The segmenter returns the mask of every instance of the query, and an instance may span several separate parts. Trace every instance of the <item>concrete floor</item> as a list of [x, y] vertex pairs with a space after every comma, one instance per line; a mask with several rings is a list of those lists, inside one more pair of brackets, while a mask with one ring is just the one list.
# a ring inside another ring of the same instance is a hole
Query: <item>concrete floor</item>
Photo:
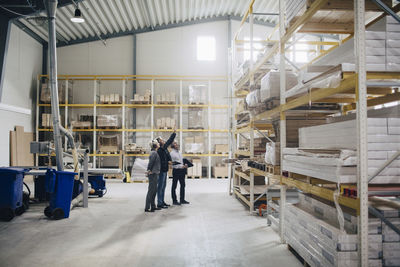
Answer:
[[[116, 180], [108, 180], [108, 194], [102, 198], [89, 199], [89, 209], [77, 208], [73, 209], [69, 219], [57, 221], [49, 221], [43, 214], [44, 205], [35, 205], [26, 213], [10, 222], [0, 222], [0, 266], [175, 266], [301, 266], [300, 262], [287, 250], [286, 245], [280, 245], [278, 234], [271, 228], [266, 226], [266, 219], [250, 215], [239, 201], [227, 194], [227, 180], [187, 180], [187, 199], [192, 204], [184, 206], [177, 206], [153, 213], [144, 213], [144, 200], [148, 184], [124, 184]], [[168, 180], [166, 202], [171, 203], [169, 191], [172, 180]]]

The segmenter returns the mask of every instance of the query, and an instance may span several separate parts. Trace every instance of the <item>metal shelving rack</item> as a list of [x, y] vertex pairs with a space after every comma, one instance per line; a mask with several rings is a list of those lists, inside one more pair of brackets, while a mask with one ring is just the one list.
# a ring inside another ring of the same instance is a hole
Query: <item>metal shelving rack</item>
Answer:
[[[124, 147], [126, 139], [126, 133], [133, 132], [146, 132], [150, 134], [150, 138], [154, 140], [154, 133], [159, 132], [172, 132], [172, 129], [155, 129], [154, 124], [154, 110], [157, 108], [179, 108], [179, 126], [177, 130], [179, 134], [180, 144], [183, 144], [182, 133], [207, 133], [208, 153], [194, 154], [182, 154], [186, 157], [206, 157], [208, 160], [208, 177], [211, 177], [212, 157], [225, 157], [229, 154], [213, 154], [211, 138], [212, 133], [222, 133], [228, 135], [228, 129], [210, 129], [212, 111], [218, 109], [228, 109], [228, 105], [218, 105], [212, 103], [211, 90], [212, 82], [226, 82], [226, 76], [176, 76], [154, 75], [58, 75], [59, 82], [65, 82], [65, 86], [66, 90], [64, 103], [59, 106], [65, 109], [64, 125], [68, 126], [68, 109], [88, 108], [93, 110], [93, 128], [89, 129], [72, 129], [73, 132], [91, 132], [93, 135], [93, 152], [89, 154], [95, 167], [96, 167], [96, 158], [101, 157], [118, 157], [123, 156], [119, 153], [111, 154], [97, 153], [97, 136], [99, 132], [112, 132], [121, 133], [122, 137], [122, 151]], [[128, 81], [150, 81], [151, 85], [151, 104], [129, 104], [126, 98], [126, 87]], [[179, 100], [178, 104], [158, 104], [154, 103], [155, 81], [172, 81], [179, 82]], [[183, 81], [198, 82], [206, 82], [208, 85], [208, 95], [207, 104], [185, 104], [183, 100]], [[68, 103], [68, 94], [70, 87], [70, 82], [75, 81], [93, 81], [93, 103], [84, 104]], [[121, 81], [121, 87], [122, 103], [118, 104], [101, 104], [97, 103], [99, 84], [103, 81]], [[116, 108], [121, 109], [122, 117], [122, 127], [114, 129], [98, 129], [96, 126], [96, 117], [98, 108]], [[184, 129], [182, 121], [183, 113], [183, 109], [189, 109], [191, 108], [202, 108], [207, 110], [208, 126], [206, 129]], [[149, 109], [151, 114], [151, 128], [139, 129], [125, 128], [126, 122], [126, 111], [129, 109]], [[41, 81], [47, 78], [47, 75], [39, 75], [37, 79], [37, 99], [36, 122], [36, 141], [44, 141], [39, 139], [39, 132], [51, 132], [53, 129], [43, 128], [39, 128], [39, 117], [41, 113], [41, 107], [50, 107], [50, 104], [42, 104], [39, 97]], [[148, 156], [148, 154], [127, 154], [123, 157], [139, 157]], [[37, 155], [36, 163], [39, 157], [48, 155]]]
[[[365, 13], [365, 0], [354, 0], [354, 7], [348, 10], [354, 11], [354, 33], [346, 32], [350, 36], [334, 45], [329, 49], [321, 53], [305, 66], [310, 65], [319, 58], [330, 52], [353, 37], [355, 41], [354, 51], [356, 56], [356, 68], [354, 73], [345, 73], [339, 86], [335, 88], [317, 89], [291, 100], [286, 100], [286, 87], [285, 80], [286, 62], [285, 53], [287, 49], [286, 45], [290, 42], [296, 42], [294, 34], [302, 27], [322, 8], [327, 4], [329, 0], [315, 0], [304, 13], [292, 24], [285, 28], [285, 0], [279, 0], [279, 24], [274, 30], [279, 29], [279, 40], [271, 41], [271, 35], [267, 38], [267, 42], [272, 41], [273, 45], [257, 62], [253, 62], [253, 7], [255, 0], [251, 0], [242, 20], [239, 30], [240, 31], [245, 21], [249, 18], [250, 30], [250, 67], [248, 72], [242, 76], [237, 84], [232, 85], [233, 94], [238, 97], [242, 97], [246, 95], [245, 91], [253, 84], [255, 74], [260, 74], [262, 66], [275, 55], [279, 54], [280, 88], [280, 105], [251, 118], [246, 128], [252, 139], [254, 130], [250, 126], [261, 120], [280, 118], [280, 134], [281, 152], [286, 146], [286, 112], [311, 102], [327, 99], [333, 95], [351, 91], [355, 96], [355, 103], [349, 104], [348, 100], [337, 98], [337, 103], [347, 104], [343, 110], [356, 109], [356, 117], [358, 142], [357, 147], [358, 158], [357, 179], [357, 198], [350, 198], [342, 195], [338, 198], [340, 204], [356, 210], [358, 215], [358, 225], [360, 266], [368, 266], [368, 194], [367, 119], [367, 107], [400, 100], [399, 94], [391, 93], [371, 99], [367, 97], [367, 80], [373, 79], [388, 80], [395, 79], [400, 81], [400, 73], [374, 72], [367, 72], [365, 58], [365, 28], [372, 24], [385, 16], [384, 11], [371, 22], [366, 25]], [[279, 211], [279, 230], [282, 242], [284, 242], [284, 211], [286, 199], [286, 187], [292, 187], [297, 188], [304, 192], [309, 193], [330, 201], [334, 199], [334, 191], [314, 184], [283, 176], [281, 171], [281, 189]], [[236, 153], [241, 155], [250, 156], [254, 155], [251, 148], [247, 153]], [[396, 12], [400, 11], [399, 3], [392, 9]], [[251, 177], [238, 173], [245, 179], [251, 181]], [[253, 205], [250, 200], [249, 206], [251, 213]], [[234, 48], [238, 32], [233, 41]], [[235, 48], [233, 50], [233, 61], [235, 58]], [[244, 131], [240, 129], [236, 129], [236, 133]]]

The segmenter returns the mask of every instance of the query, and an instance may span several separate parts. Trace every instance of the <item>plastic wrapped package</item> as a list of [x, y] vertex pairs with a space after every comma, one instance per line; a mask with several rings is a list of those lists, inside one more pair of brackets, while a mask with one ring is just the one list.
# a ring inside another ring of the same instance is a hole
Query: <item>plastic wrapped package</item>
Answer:
[[[280, 94], [280, 72], [278, 71], [270, 71], [261, 79], [260, 98], [260, 102], [263, 102], [270, 99], [271, 98], [279, 98]], [[298, 84], [298, 78], [297, 76], [294, 72], [288, 71], [285, 72], [286, 76], [286, 91], [290, 90], [290, 89]]]
[[253, 91], [248, 94], [247, 94], [246, 98], [246, 102], [249, 107], [257, 107], [257, 105], [261, 102], [260, 99], [260, 89], [259, 91], [258, 89]]
[[266, 144], [265, 161], [267, 164], [276, 165], [280, 165], [280, 143], [278, 142], [275, 143], [269, 142], [267, 143]]
[[207, 86], [205, 85], [189, 85], [189, 104], [204, 104], [206, 99], [206, 94]]
[[185, 143], [185, 152], [188, 153], [193, 154], [197, 154], [204, 153], [204, 143]]
[[[40, 101], [44, 103], [49, 103], [51, 102], [50, 87], [48, 83], [43, 83], [42, 85], [40, 97]], [[63, 82], [58, 82], [58, 93], [59, 103], [65, 103], [65, 83]]]
[[116, 134], [117, 135], [99, 135], [98, 138], [98, 148], [100, 152], [105, 153], [110, 152], [115, 153], [119, 151], [120, 143], [120, 135]]
[[119, 116], [117, 115], [98, 115], [97, 118], [97, 126], [100, 127], [112, 127], [116, 128], [120, 127]]
[[204, 110], [201, 108], [190, 108], [188, 111], [188, 128], [191, 129], [204, 129], [204, 125], [203, 120], [204, 122], [204, 118], [203, 113], [204, 115]]
[[136, 157], [131, 172], [131, 176], [132, 180], [143, 181], [149, 179], [147, 178], [145, 173], [146, 173], [149, 160], [147, 159], [143, 159]]

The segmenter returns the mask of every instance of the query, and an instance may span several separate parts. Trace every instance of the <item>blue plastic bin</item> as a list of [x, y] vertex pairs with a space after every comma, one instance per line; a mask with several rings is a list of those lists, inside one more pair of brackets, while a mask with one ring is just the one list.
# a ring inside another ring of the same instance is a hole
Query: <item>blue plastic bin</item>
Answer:
[[24, 174], [26, 170], [22, 168], [0, 168], [0, 219], [7, 221], [11, 220], [17, 215], [22, 214], [25, 210], [23, 204], [23, 182]]
[[51, 194], [50, 199], [50, 205], [46, 208], [44, 212], [46, 216], [53, 219], [57, 219], [68, 218], [69, 216], [72, 197], [74, 182], [74, 176], [78, 174], [74, 172], [58, 171], [51, 169], [49, 169], [46, 174], [46, 191]]
[[88, 181], [90, 184], [93, 191], [94, 189], [94, 192], [90, 192], [90, 195], [96, 195], [99, 197], [103, 197], [104, 193], [105, 195], [106, 188], [106, 184], [103, 175], [92, 175], [88, 177]]

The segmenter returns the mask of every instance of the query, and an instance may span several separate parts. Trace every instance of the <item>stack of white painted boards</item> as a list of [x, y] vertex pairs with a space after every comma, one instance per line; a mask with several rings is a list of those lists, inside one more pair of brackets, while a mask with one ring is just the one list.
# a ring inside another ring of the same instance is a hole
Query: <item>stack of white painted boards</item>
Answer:
[[[286, 242], [312, 266], [358, 266], [358, 257], [357, 218], [352, 210], [343, 210], [343, 228], [341, 231], [338, 217], [338, 213], [335, 207], [327, 202], [305, 194], [299, 194], [299, 203], [286, 205], [284, 220], [285, 220], [285, 230], [284, 235]], [[370, 218], [368, 227], [369, 235], [369, 266], [373, 267], [384, 266], [400, 266], [400, 241], [399, 236], [378, 218]], [[384, 216], [398, 227], [400, 226], [399, 207], [392, 207], [378, 201], [372, 203]]]
[[[339, 183], [356, 183], [357, 163], [356, 153], [357, 145], [357, 128], [355, 119], [346, 121], [338, 122], [316, 126], [300, 128], [299, 133], [299, 148], [286, 148], [283, 152], [283, 170]], [[394, 154], [400, 149], [400, 118], [368, 118], [368, 175], [370, 176], [390, 158]], [[400, 183], [400, 159], [396, 160], [378, 175], [371, 183], [380, 184], [396, 184]]]

